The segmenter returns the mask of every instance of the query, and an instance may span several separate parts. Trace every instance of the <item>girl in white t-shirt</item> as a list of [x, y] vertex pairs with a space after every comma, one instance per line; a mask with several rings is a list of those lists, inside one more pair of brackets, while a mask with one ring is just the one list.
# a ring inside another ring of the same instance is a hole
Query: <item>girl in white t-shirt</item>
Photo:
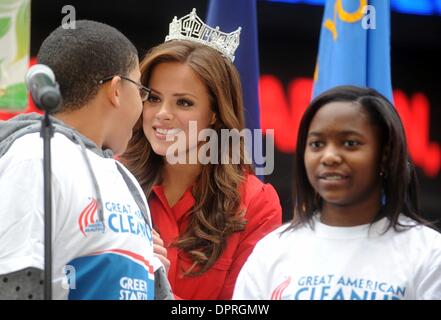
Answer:
[[302, 118], [298, 133], [294, 194], [294, 217], [291, 223], [276, 230], [260, 241], [242, 269], [237, 281], [233, 299], [297, 299], [306, 300], [341, 299], [383, 300], [400, 299], [441, 299], [441, 234], [430, 228], [428, 223], [419, 215], [416, 174], [407, 151], [405, 135], [401, 121], [393, 105], [384, 97], [372, 89], [343, 86], [325, 92], [312, 101]]

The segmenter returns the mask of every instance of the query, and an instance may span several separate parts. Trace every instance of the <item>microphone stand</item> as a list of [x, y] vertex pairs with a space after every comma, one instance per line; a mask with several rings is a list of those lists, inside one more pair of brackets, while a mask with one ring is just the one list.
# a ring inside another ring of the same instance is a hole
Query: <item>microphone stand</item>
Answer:
[[44, 116], [41, 121], [41, 128], [40, 135], [43, 140], [43, 145], [44, 153], [43, 151], [44, 181], [44, 254], [44, 300], [52, 300], [52, 208], [51, 167], [51, 139], [55, 133], [47, 110], [45, 110]]
[[44, 116], [41, 121], [41, 127], [40, 136], [43, 140], [43, 164], [44, 186], [44, 300], [52, 300], [52, 182], [51, 159], [51, 139], [54, 135], [54, 129], [49, 114], [57, 109], [61, 102], [61, 96], [57, 82], [54, 88], [50, 87], [42, 91], [40, 96], [36, 100], [37, 107], [44, 111]]
[[44, 116], [41, 120], [40, 136], [43, 140], [43, 172], [44, 194], [44, 300], [52, 300], [52, 183], [51, 160], [51, 139], [54, 135], [54, 128], [50, 118], [49, 113], [54, 111], [60, 106], [62, 97], [53, 72], [49, 67], [45, 65], [38, 64], [31, 67], [26, 75], [25, 81], [35, 104], [39, 109], [44, 111]]

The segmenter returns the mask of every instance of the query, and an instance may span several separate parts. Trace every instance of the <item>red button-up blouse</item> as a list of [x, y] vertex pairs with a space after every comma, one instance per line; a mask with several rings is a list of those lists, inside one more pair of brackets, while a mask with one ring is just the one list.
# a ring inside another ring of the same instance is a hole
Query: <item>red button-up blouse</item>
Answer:
[[249, 175], [241, 189], [242, 207], [246, 209], [245, 216], [247, 223], [243, 231], [234, 233], [228, 238], [226, 247], [221, 255], [212, 267], [206, 272], [199, 276], [183, 276], [182, 270], [187, 270], [193, 263], [183, 254], [178, 252], [178, 248], [168, 246], [183, 233], [189, 221], [189, 212], [195, 203], [190, 187], [174, 206], [170, 207], [161, 186], [154, 186], [148, 201], [155, 227], [160, 234], [168, 250], [168, 258], [171, 262], [168, 277], [174, 293], [178, 299], [231, 299], [236, 279], [241, 268], [252, 251], [258, 240], [276, 228], [281, 225], [282, 211], [277, 193], [270, 184], [263, 184], [255, 175]]

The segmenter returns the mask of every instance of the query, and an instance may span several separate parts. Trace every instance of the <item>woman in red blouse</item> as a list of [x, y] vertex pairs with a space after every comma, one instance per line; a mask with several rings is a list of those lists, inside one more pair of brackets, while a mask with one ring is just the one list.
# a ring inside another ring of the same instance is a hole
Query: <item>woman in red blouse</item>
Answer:
[[[172, 40], [153, 48], [141, 63], [141, 83], [151, 89], [150, 97], [144, 104], [143, 114], [136, 127], [123, 160], [141, 184], [148, 200], [155, 229], [163, 240], [170, 263], [168, 275], [175, 297], [185, 299], [231, 299], [236, 279], [241, 268], [252, 251], [257, 241], [281, 224], [281, 209], [278, 196], [273, 187], [257, 179], [244, 153], [244, 138], [223, 148], [220, 138], [224, 129], [244, 129], [242, 93], [238, 72], [230, 60], [209, 46], [191, 41]], [[178, 148], [177, 141], [183, 141]], [[240, 161], [233, 161], [236, 155]], [[181, 156], [177, 164], [177, 155]]]

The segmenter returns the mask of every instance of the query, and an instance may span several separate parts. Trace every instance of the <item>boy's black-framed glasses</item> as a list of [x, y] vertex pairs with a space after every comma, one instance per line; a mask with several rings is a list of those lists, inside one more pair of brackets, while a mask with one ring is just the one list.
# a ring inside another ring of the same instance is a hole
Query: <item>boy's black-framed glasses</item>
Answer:
[[142, 102], [144, 102], [148, 99], [151, 92], [151, 89], [147, 87], [146, 87], [139, 83], [127, 77], [120, 75], [114, 75], [105, 78], [99, 81], [98, 80], [98, 84], [102, 84], [113, 79], [115, 76], [119, 76], [120, 78], [130, 82], [134, 84], [138, 87], [140, 95]]

